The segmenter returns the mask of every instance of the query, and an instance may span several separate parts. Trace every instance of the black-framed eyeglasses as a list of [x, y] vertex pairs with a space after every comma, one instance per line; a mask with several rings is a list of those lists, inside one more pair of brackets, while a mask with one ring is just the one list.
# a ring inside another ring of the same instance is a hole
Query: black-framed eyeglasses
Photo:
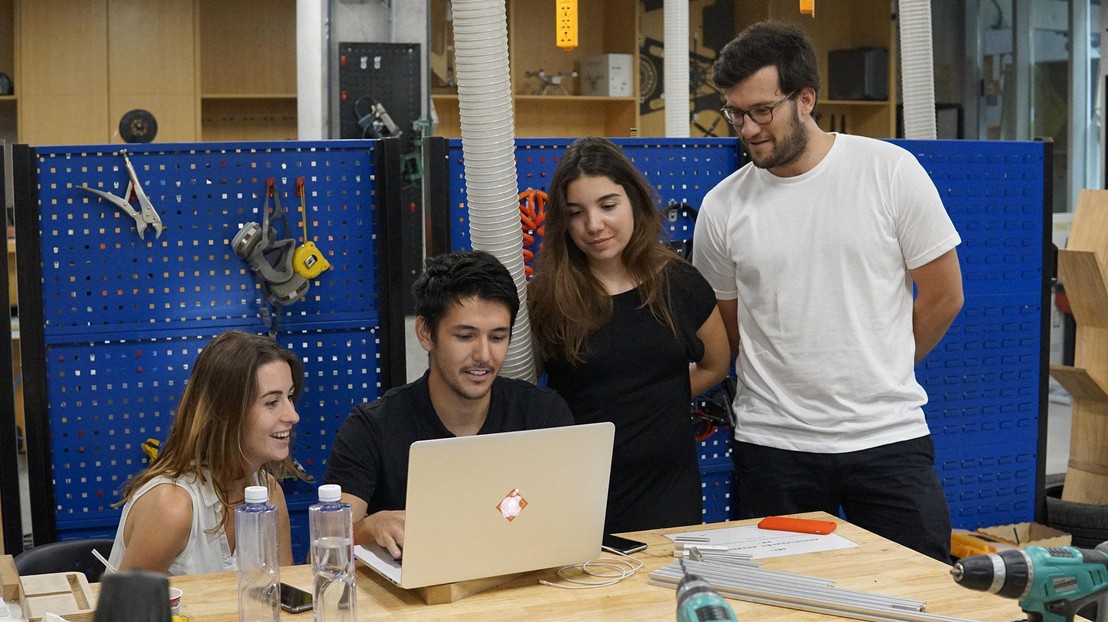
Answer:
[[795, 95], [798, 91], [793, 91], [772, 105], [761, 106], [755, 107], [748, 111], [743, 111], [737, 108], [726, 106], [720, 109], [720, 112], [728, 122], [732, 124], [736, 129], [742, 129], [745, 117], [749, 117], [753, 121], [760, 126], [768, 124], [772, 121], [774, 110]]

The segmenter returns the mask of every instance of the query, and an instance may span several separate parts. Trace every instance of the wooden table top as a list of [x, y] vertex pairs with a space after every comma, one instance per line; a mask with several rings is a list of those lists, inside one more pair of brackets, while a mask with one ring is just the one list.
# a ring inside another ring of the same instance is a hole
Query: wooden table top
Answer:
[[[425, 605], [416, 592], [397, 588], [361, 564], [357, 563], [358, 613], [359, 620], [406, 620], [414, 622], [463, 620], [484, 622], [513, 621], [522, 619], [590, 622], [675, 619], [675, 589], [648, 585], [648, 573], [672, 561], [673, 543], [662, 534], [752, 524], [757, 521], [737, 521], [717, 525], [637, 532], [627, 536], [649, 543], [646, 550], [634, 555], [645, 563], [640, 573], [614, 586], [581, 590], [566, 590], [540, 585], [537, 579], [557, 580], [553, 570], [527, 574], [500, 587], [446, 605]], [[1015, 600], [962, 588], [951, 579], [948, 566], [829, 515], [816, 512], [799, 516], [839, 522], [836, 533], [856, 543], [858, 547], [760, 560], [765, 568], [834, 579], [837, 587], [927, 601], [927, 613], [991, 622], [1008, 622], [1025, 618]], [[184, 590], [180, 611], [192, 622], [237, 622], [235, 573], [171, 577], [171, 584]], [[843, 618], [729, 599], [740, 621], [795, 622], [839, 620]], [[311, 570], [308, 564], [282, 568], [281, 578], [285, 582], [311, 591]], [[312, 612], [293, 614], [282, 612], [282, 619], [303, 622], [312, 620]]]

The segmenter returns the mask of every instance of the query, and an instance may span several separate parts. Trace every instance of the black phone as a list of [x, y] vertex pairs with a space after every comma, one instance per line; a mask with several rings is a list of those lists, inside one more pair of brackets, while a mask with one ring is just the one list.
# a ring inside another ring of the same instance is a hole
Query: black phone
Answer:
[[647, 549], [647, 544], [643, 542], [608, 534], [603, 536], [602, 544], [602, 548], [607, 550], [624, 554], [628, 554], [641, 551]]
[[280, 602], [283, 610], [293, 613], [298, 613], [311, 610], [313, 606], [313, 598], [312, 594], [302, 589], [287, 584], [282, 582], [280, 585]]

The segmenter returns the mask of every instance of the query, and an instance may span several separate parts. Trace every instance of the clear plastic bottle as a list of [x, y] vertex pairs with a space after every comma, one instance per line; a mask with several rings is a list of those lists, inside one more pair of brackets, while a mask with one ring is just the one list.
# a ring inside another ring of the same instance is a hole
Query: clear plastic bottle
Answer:
[[309, 507], [309, 528], [311, 547], [311, 560], [314, 577], [314, 622], [351, 622], [356, 620], [356, 590], [353, 557], [353, 531], [351, 506], [340, 501], [341, 493], [340, 485], [320, 485], [318, 493], [319, 502]]
[[250, 486], [245, 489], [245, 503], [235, 510], [235, 554], [238, 571], [238, 606], [240, 622], [275, 622], [280, 620], [279, 589], [280, 575], [277, 536], [277, 512], [275, 507], [269, 504], [268, 491], [265, 486]]

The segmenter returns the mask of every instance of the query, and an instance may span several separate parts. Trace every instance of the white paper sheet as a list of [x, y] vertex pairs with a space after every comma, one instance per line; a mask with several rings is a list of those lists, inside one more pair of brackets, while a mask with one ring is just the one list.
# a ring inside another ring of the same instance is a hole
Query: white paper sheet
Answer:
[[[685, 532], [666, 536], [676, 542], [683, 538], [697, 537], [708, 539], [698, 543], [715, 545], [726, 545], [730, 551], [748, 554], [757, 559], [856, 547], [858, 544], [834, 533], [822, 535], [762, 529], [756, 526], [746, 526], [709, 530]], [[690, 546], [698, 542], [684, 542]]]

